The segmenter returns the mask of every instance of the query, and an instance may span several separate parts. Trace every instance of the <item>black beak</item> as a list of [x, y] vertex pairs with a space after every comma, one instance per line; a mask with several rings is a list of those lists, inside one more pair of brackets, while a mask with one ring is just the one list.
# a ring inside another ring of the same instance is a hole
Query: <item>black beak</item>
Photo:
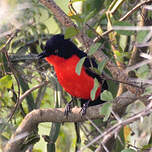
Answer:
[[47, 52], [45, 51], [43, 52], [38, 55], [38, 59], [41, 59], [46, 57], [49, 56]]

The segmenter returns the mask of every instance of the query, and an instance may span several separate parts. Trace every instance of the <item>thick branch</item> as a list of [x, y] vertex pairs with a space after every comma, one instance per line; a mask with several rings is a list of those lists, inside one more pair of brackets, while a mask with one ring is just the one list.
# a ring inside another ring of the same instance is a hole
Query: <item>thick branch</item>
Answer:
[[89, 117], [91, 119], [101, 118], [104, 117], [99, 114], [99, 110], [100, 106], [97, 106], [95, 107], [88, 108], [87, 113], [85, 116], [81, 117], [80, 110], [82, 109], [78, 108], [73, 108], [71, 114], [69, 114], [68, 119], [65, 115], [64, 117], [64, 108], [59, 108], [55, 109], [49, 108], [51, 109], [40, 109], [34, 110], [28, 114], [26, 116], [20, 125], [17, 129], [15, 133], [7, 144], [4, 151], [7, 152], [15, 152], [20, 151], [21, 147], [22, 144], [25, 138], [24, 136], [22, 139], [17, 140], [15, 139], [19, 136], [21, 136], [26, 133], [28, 134], [37, 127], [38, 124], [42, 122], [78, 122], [87, 120], [86, 116], [87, 117]]
[[40, 0], [40, 2], [51, 10], [51, 11], [55, 16], [59, 22], [63, 25], [67, 27], [70, 26], [74, 26], [75, 28], [75, 25], [72, 21], [60, 8], [60, 6], [59, 8], [53, 0], [47, 0], [49, 1], [45, 0]]
[[[20, 125], [17, 129], [15, 133], [12, 137], [10, 141], [10, 142], [7, 143], [5, 147], [5, 152], [13, 152], [20, 151], [21, 146], [23, 142], [26, 137], [21, 138], [23, 139], [16, 140], [16, 139], [19, 135], [21, 136], [26, 133], [29, 134], [33, 129], [37, 127], [39, 123], [44, 122], [80, 122], [85, 121], [89, 119], [94, 119], [103, 118], [103, 115], [100, 114], [100, 111], [101, 105], [96, 105], [98, 106], [89, 107], [85, 116], [81, 116], [80, 112], [81, 108], [74, 108], [72, 109], [72, 113], [67, 117], [64, 116], [64, 108], [60, 108], [52, 109], [53, 108], [47, 109], [40, 109], [34, 110], [28, 114], [27, 115], [24, 119]], [[119, 113], [124, 112], [124, 107], [131, 103], [136, 99], [135, 95], [128, 92], [127, 92], [117, 99], [120, 99], [114, 103], [113, 108], [113, 110]], [[131, 98], [126, 98], [129, 97]]]

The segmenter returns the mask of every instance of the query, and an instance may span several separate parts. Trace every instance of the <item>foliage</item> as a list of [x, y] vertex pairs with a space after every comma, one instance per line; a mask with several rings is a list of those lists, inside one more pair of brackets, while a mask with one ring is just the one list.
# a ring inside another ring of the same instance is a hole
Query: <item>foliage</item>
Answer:
[[[36, 0], [27, 0], [29, 1], [17, 0], [14, 1], [8, 0], [3, 2], [0, 1], [0, 7], [2, 11], [0, 13], [1, 20], [0, 25], [0, 108], [0, 148], [2, 149], [4, 145], [10, 138], [13, 133], [25, 116], [28, 113], [34, 109], [52, 107], [64, 107], [63, 100], [72, 98], [68, 94], [64, 92], [58, 83], [54, 73], [54, 69], [44, 61], [38, 61], [36, 57], [42, 50], [47, 39], [52, 35], [60, 32], [64, 33], [66, 38], [72, 38], [75, 43], [84, 50], [88, 51], [89, 57], [94, 55], [99, 48], [108, 56], [110, 60], [114, 62], [119, 67], [125, 71], [124, 67], [132, 66], [132, 70], [128, 70], [128, 75], [139, 81], [143, 78], [142, 83], [147, 85], [147, 91], [142, 95], [151, 95], [150, 78], [151, 80], [151, 64], [142, 64], [140, 67], [140, 62], [143, 61], [139, 52], [143, 52], [148, 55], [151, 54], [151, 48], [149, 45], [151, 41], [151, 32], [148, 28], [151, 24], [151, 9], [142, 8], [143, 10], [138, 9], [130, 13], [126, 19], [121, 18], [132, 9], [137, 6], [138, 1], [126, 0], [108, 0], [72, 0], [69, 4], [68, 0], [64, 1], [57, 0], [55, 1], [71, 18], [78, 28], [70, 27], [63, 27], [59, 21], [55, 18], [53, 13]], [[113, 102], [117, 94], [118, 88], [118, 83], [111, 80], [111, 71], [108, 71], [105, 67], [109, 61], [105, 60], [98, 63], [98, 69], [93, 69], [96, 73], [100, 74], [104, 72], [110, 77], [108, 81], [109, 90], [102, 92], [100, 96], [102, 100], [107, 101], [101, 108], [101, 114], [105, 116], [103, 120], [95, 120], [93, 123], [96, 127], [92, 127], [92, 122], [89, 121], [80, 125], [81, 142], [82, 147], [97, 137], [102, 132], [119, 121], [124, 120], [142, 110], [146, 107], [146, 103], [141, 99], [128, 106], [126, 112], [124, 111], [123, 116], [117, 120], [112, 111]], [[76, 144], [76, 138], [74, 127], [70, 124], [62, 126], [60, 123], [46, 123], [49, 125], [39, 125], [39, 131], [35, 130], [32, 136], [23, 143], [24, 149], [28, 148], [30, 144], [35, 145], [32, 151], [44, 151], [44, 142], [49, 151], [63, 151], [74, 151]], [[120, 151], [125, 152], [142, 151], [151, 148], [151, 122], [151, 115], [140, 119], [142, 119], [124, 127], [120, 132], [117, 132], [116, 140], [113, 140], [114, 144], [110, 146], [112, 152]], [[24, 94], [27, 91], [44, 80], [48, 80], [50, 83], [35, 90], [26, 95], [24, 99], [13, 116], [11, 121], [7, 121], [12, 113], [12, 110]], [[93, 40], [97, 37], [101, 38], [96, 41], [91, 45], [89, 50], [74, 37], [81, 32]], [[100, 83], [95, 79], [93, 88], [90, 95], [92, 100], [95, 98], [95, 94]], [[76, 72], [80, 76], [82, 66], [85, 60], [85, 56], [77, 63]], [[98, 141], [91, 146], [85, 151], [94, 151], [100, 145], [100, 141]], [[78, 12], [75, 3], [81, 3], [81, 7], [80, 12]], [[44, 136], [45, 142], [39, 135], [49, 134]], [[111, 30], [108, 35], [104, 33]], [[147, 29], [143, 28], [147, 25]], [[138, 67], [134, 67], [137, 63]], [[70, 7], [68, 9], [68, 3]]]

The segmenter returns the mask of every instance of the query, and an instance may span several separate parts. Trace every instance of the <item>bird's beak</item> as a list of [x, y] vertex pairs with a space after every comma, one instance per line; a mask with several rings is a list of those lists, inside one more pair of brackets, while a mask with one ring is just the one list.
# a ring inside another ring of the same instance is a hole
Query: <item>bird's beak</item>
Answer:
[[38, 55], [38, 59], [41, 59], [47, 57], [48, 55], [46, 51], [43, 52]]

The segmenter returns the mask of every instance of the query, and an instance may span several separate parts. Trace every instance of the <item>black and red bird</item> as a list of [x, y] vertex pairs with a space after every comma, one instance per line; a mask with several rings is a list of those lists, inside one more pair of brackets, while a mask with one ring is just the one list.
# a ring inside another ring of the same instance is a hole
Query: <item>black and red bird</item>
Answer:
[[[103, 81], [100, 76], [91, 71], [90, 68], [92, 66], [96, 68], [97, 68], [97, 64], [94, 58], [89, 58], [86, 53], [85, 53], [79, 49], [77, 47], [70, 39], [65, 39], [63, 34], [59, 34], [52, 36], [46, 43], [45, 50], [40, 54], [39, 55], [39, 59], [44, 58], [49, 64], [53, 65], [55, 70], [58, 81], [65, 90], [67, 92], [74, 97], [79, 98], [81, 102], [82, 108], [82, 114], [85, 114], [86, 112], [87, 107], [90, 106], [100, 104], [104, 102], [100, 100], [100, 93], [104, 90], [108, 88], [106, 81]], [[94, 86], [94, 77], [98, 80], [100, 84], [96, 92], [95, 99], [94, 101], [91, 100], [90, 93]], [[82, 57], [86, 57], [82, 67], [80, 75], [79, 76], [76, 72], [76, 67], [81, 58], [84, 58]]]

